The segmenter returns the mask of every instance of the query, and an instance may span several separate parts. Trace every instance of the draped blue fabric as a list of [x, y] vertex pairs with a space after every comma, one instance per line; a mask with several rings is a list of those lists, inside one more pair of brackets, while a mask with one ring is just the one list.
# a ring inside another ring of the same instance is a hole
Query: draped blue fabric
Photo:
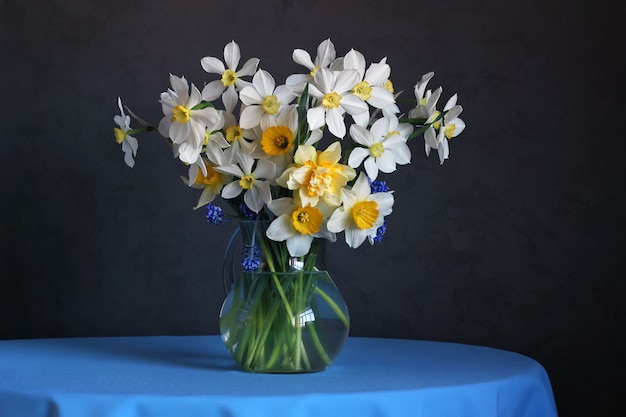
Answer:
[[466, 417], [557, 417], [549, 376], [537, 361], [519, 354], [485, 347], [448, 343], [393, 339], [349, 338], [344, 349], [334, 364], [326, 371], [310, 374], [251, 374], [239, 370], [217, 336], [152, 336], [144, 337], [82, 338], [18, 340], [0, 341], [0, 416], [116, 417], [229, 416], [291, 417], [402, 416], [429, 417], [449, 416]]

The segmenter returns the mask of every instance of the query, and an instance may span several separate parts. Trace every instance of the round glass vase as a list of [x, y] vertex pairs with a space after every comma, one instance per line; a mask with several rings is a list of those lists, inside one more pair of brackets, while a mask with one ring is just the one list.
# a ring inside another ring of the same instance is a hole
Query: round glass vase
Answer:
[[260, 255], [258, 267], [254, 270], [244, 270], [230, 282], [226, 281], [228, 293], [220, 312], [220, 333], [225, 346], [239, 366], [245, 371], [269, 373], [296, 373], [321, 371], [327, 368], [339, 354], [347, 338], [349, 330], [349, 316], [346, 304], [340, 292], [327, 272], [315, 268], [316, 251], [311, 257], [276, 259], [275, 255], [281, 247], [286, 254], [284, 243], [269, 241], [264, 234], [268, 222], [241, 222], [240, 231], [245, 253], [252, 247], [259, 247], [254, 252]]

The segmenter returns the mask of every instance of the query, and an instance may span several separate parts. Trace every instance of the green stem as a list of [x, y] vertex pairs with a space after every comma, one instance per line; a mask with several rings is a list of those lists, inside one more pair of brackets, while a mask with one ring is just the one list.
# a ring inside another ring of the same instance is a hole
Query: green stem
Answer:
[[340, 308], [331, 297], [318, 286], [315, 287], [315, 292], [321, 296], [335, 313], [347, 328], [349, 327], [349, 323], [348, 319], [344, 313], [342, 312]]
[[316, 330], [315, 328], [315, 324], [307, 321], [307, 327], [311, 336], [313, 342], [320, 356], [326, 364], [330, 365], [332, 361], [322, 345]]

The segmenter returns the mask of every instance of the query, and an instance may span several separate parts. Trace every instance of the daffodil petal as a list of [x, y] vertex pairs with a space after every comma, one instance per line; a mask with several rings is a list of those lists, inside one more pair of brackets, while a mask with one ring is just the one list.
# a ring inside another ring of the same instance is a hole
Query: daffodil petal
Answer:
[[309, 235], [304, 235], [297, 233], [295, 235], [287, 239], [287, 247], [289, 254], [293, 257], [298, 257], [306, 255], [309, 251], [313, 240], [313, 236]]
[[219, 74], [220, 75], [224, 73], [226, 69], [222, 61], [214, 57], [205, 57], [201, 59], [201, 65], [204, 70], [209, 73]]

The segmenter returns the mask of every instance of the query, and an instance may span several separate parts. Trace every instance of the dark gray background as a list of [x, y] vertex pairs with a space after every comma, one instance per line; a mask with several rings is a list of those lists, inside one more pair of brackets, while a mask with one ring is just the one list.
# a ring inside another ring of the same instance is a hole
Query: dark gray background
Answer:
[[496, 2], [474, 0], [410, 1], [145, 1], [0, 1], [1, 144], [0, 338], [217, 333], [217, 316], [223, 296], [220, 276], [223, 249], [235, 225], [217, 229], [204, 220], [203, 212], [190, 210], [198, 196], [177, 179], [184, 171], [157, 135], [142, 135], [135, 169], [127, 168], [112, 133], [117, 97], [154, 124], [161, 116], [159, 93], [168, 87], [168, 74], [184, 75], [199, 86], [214, 79], [203, 71], [198, 61], [205, 55], [221, 57], [224, 44], [235, 39], [245, 58], [256, 56], [278, 81], [302, 69], [290, 60], [294, 47], [314, 52], [319, 42], [330, 36], [341, 56], [354, 47], [372, 61], [387, 56], [395, 86], [410, 93], [415, 82], [428, 70], [436, 74], [430, 86], [444, 86], [444, 99], [458, 91], [468, 129], [451, 143], [451, 159], [440, 168], [436, 156], [425, 158], [421, 142], [413, 143], [413, 163], [386, 178], [395, 191], [396, 203], [383, 244], [351, 251], [342, 244], [333, 244], [326, 263], [352, 310], [352, 335], [424, 339], [485, 345], [519, 352], [539, 360], [549, 373], [561, 415], [601, 415], [617, 404], [623, 383], [625, 336], [623, 237], [625, 229], [623, 63], [624, 14], [617, 2], [551, 1]]

